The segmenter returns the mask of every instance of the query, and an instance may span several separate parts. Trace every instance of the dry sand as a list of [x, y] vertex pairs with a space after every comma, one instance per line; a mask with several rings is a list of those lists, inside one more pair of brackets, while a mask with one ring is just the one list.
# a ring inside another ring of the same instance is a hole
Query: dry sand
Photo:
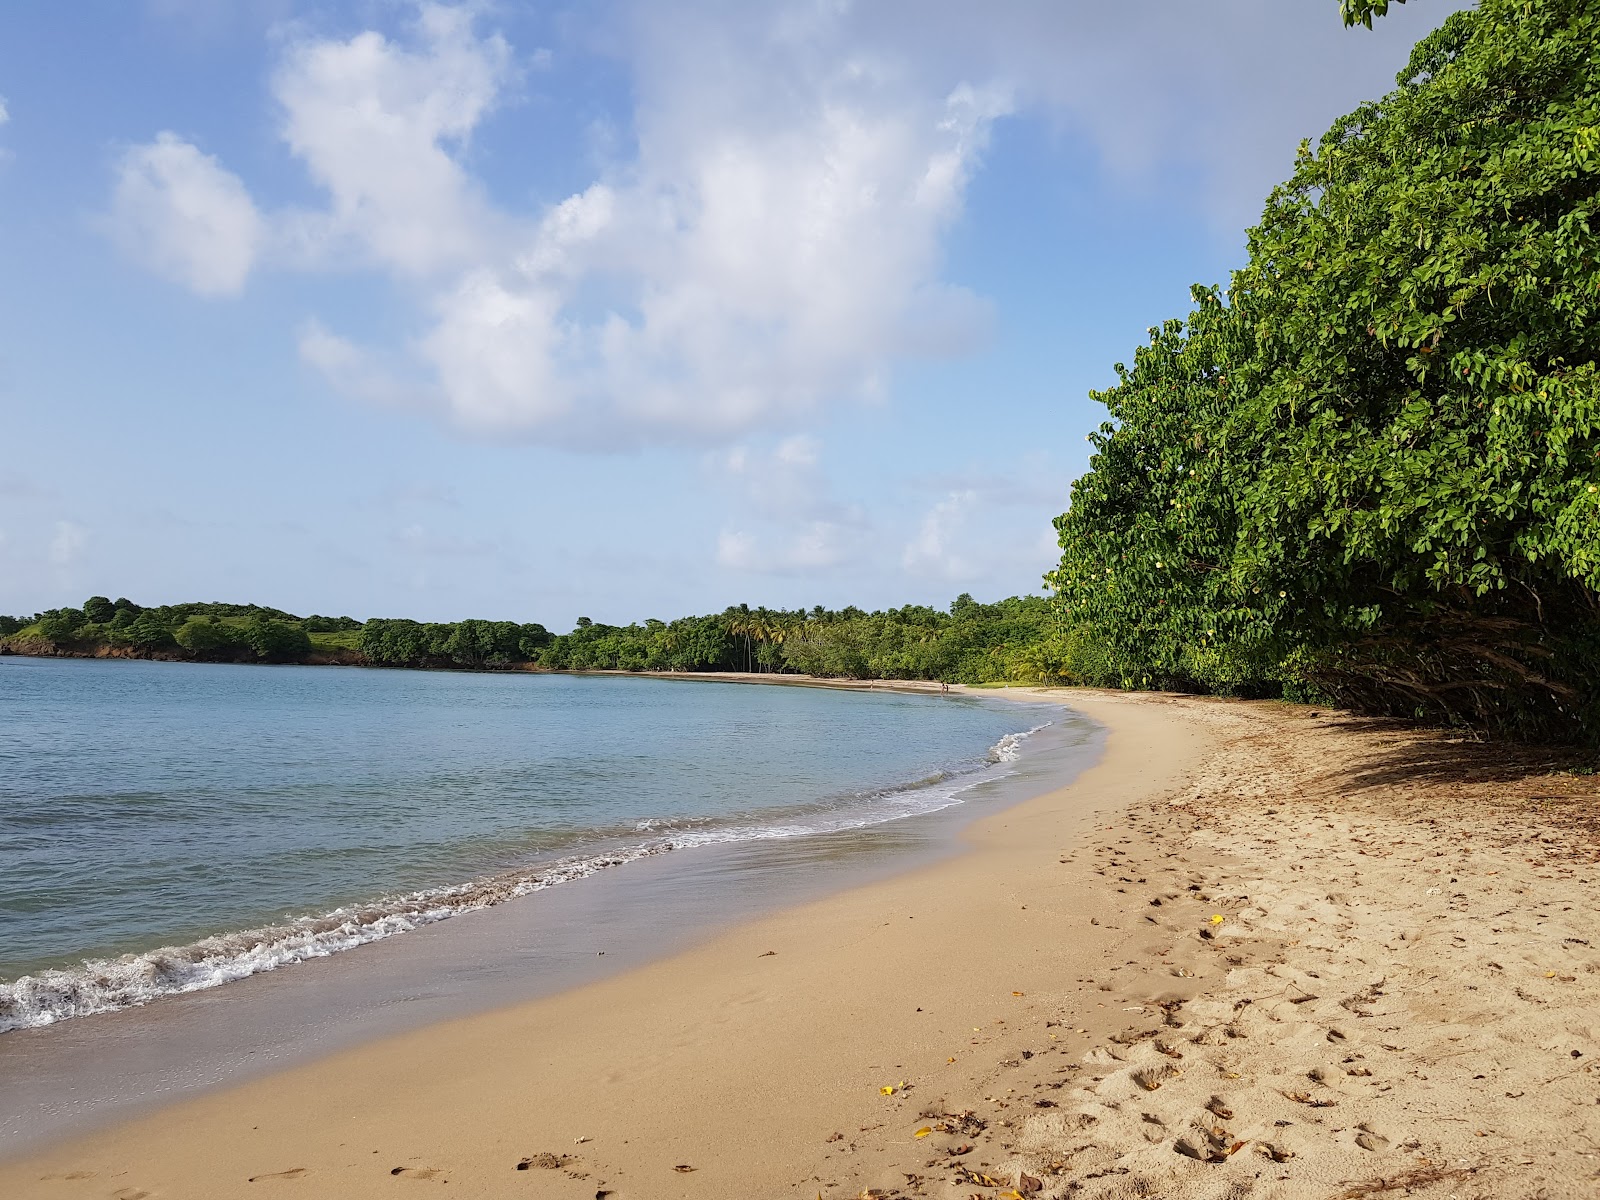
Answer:
[[825, 1196], [1275, 1198], [1600, 1196], [1600, 828], [1593, 777], [1553, 773], [1554, 760], [1287, 706], [1073, 692], [1072, 701], [1111, 728], [1105, 759], [1074, 784], [975, 825], [960, 858], [738, 927], [685, 954], [562, 996], [393, 1038], [207, 1096], [0, 1166], [0, 1197], [343, 1197], [444, 1195], [584, 1198]]

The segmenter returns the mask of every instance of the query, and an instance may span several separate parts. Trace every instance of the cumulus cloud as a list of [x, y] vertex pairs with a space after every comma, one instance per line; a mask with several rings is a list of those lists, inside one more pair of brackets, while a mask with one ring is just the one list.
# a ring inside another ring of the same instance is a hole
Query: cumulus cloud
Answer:
[[0, 126], [7, 124], [10, 119], [9, 108], [5, 97], [0, 94]]
[[300, 240], [302, 252], [317, 256], [347, 251], [403, 275], [423, 275], [482, 261], [494, 252], [497, 217], [453, 154], [492, 107], [510, 75], [510, 47], [498, 36], [477, 37], [471, 10], [431, 4], [417, 12], [414, 47], [399, 44], [372, 30], [344, 39], [292, 41], [273, 80], [273, 93], [282, 110], [281, 137], [329, 198], [327, 211], [285, 215], [286, 233]]
[[201, 295], [224, 295], [238, 292], [244, 284], [263, 242], [264, 222], [242, 181], [209, 155], [172, 132], [162, 132], [153, 142], [128, 148], [119, 160], [109, 222], [112, 233], [128, 254], [156, 272], [185, 284]]
[[1314, 133], [1353, 98], [1381, 90], [1410, 40], [1456, 1], [1405, 7], [1370, 34], [1340, 30], [1332, 5], [1243, 0], [1227, 5], [1043, 5], [1006, 0], [980, 8], [947, 0], [852, 3], [622, 0], [597, 9], [609, 51], [624, 62], [635, 103], [631, 129], [604, 137], [606, 162], [588, 184], [541, 210], [496, 202], [469, 166], [474, 134], [550, 56], [530, 48], [523, 65], [475, 4], [418, 3], [402, 33], [287, 37], [271, 84], [282, 140], [326, 198], [322, 206], [259, 215], [237, 178], [192, 145], [167, 133], [124, 159], [115, 207], [130, 250], [203, 293], [237, 291], [255, 262], [373, 269], [393, 275], [417, 301], [415, 334], [402, 345], [360, 345], [338, 330], [312, 325], [300, 339], [301, 358], [339, 390], [367, 400], [426, 406], [475, 431], [610, 448], [646, 441], [725, 441], [801, 423], [826, 402], [879, 399], [897, 360], [963, 352], [983, 342], [990, 317], [987, 301], [945, 278], [940, 254], [998, 121], [1018, 112], [1041, 114], [1096, 147], [1112, 174], [1134, 185], [1185, 177], [1230, 230], [1244, 221], [1301, 136]]

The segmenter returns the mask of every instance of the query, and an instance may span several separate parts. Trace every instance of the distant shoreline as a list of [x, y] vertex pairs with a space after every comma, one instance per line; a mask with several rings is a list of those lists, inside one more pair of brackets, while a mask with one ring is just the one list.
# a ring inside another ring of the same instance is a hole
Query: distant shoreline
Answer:
[[[342, 656], [316, 654], [300, 660], [277, 662], [249, 659], [209, 659], [175, 650], [144, 650], [128, 647], [116, 647], [32, 649], [8, 639], [0, 639], [0, 657], [51, 658], [172, 662], [191, 665], [288, 666], [332, 666], [384, 670], [449, 672], [483, 674], [524, 674], [593, 677], [653, 678], [666, 680], [836, 688], [842, 690], [871, 690], [943, 695], [938, 680], [896, 679], [868, 679], [822, 676], [790, 672], [693, 671], [547, 668], [535, 663], [420, 665], [372, 663], [355, 651]], [[1068, 686], [1020, 682], [984, 685], [950, 684], [950, 695], [965, 690], [986, 691], [1050, 686], [1053, 690], [1073, 690]]]

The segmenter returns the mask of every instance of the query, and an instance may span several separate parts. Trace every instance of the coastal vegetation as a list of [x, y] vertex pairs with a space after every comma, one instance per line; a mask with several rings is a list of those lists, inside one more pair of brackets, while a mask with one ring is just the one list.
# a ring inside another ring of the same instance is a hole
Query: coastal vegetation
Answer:
[[50, 610], [29, 618], [0, 616], [0, 652], [165, 658], [190, 661], [332, 663], [414, 668], [588, 670], [801, 673], [854, 679], [905, 678], [977, 683], [1055, 679], [1045, 648], [1057, 623], [1050, 601], [1033, 595], [985, 605], [964, 594], [944, 610], [919, 605], [884, 611], [732, 607], [721, 613], [615, 626], [580, 618], [568, 634], [553, 635], [541, 624], [480, 620], [428, 623], [405, 619], [299, 616], [258, 605], [195, 603], [144, 608], [125, 599], [90, 598], [82, 607]]
[[[1600, 7], [1590, 0], [1485, 0], [1475, 9], [1454, 14], [1416, 47], [1395, 91], [1337, 121], [1316, 146], [1302, 145], [1292, 177], [1273, 192], [1228, 288], [1196, 286], [1189, 315], [1159, 325], [1100, 399], [1111, 416], [1091, 437], [1095, 454], [1057, 525], [1063, 557], [1050, 578], [1063, 622], [1098, 659], [1085, 671], [1067, 654], [1060, 671], [1116, 684], [1321, 699], [1365, 711], [1440, 719], [1536, 738], [1600, 740]], [[1368, 22], [1386, 6], [1346, 4], [1346, 19]]]

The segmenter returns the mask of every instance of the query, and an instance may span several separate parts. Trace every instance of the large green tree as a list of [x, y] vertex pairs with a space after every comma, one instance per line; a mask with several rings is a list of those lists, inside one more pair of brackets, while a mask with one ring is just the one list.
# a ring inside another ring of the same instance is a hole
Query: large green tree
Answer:
[[1338, 121], [1315, 148], [1303, 146], [1294, 176], [1273, 192], [1227, 295], [1201, 290], [1188, 321], [1162, 326], [1104, 398], [1114, 419], [1095, 435], [1097, 454], [1060, 523], [1064, 559], [1054, 579], [1069, 618], [1093, 623], [1118, 650], [1125, 675], [1239, 690], [1288, 686], [1390, 711], [1435, 713], [1550, 736], [1600, 732], [1600, 212], [1600, 5], [1593, 0], [1485, 0], [1476, 11], [1455, 13], [1416, 49], [1396, 91]]

